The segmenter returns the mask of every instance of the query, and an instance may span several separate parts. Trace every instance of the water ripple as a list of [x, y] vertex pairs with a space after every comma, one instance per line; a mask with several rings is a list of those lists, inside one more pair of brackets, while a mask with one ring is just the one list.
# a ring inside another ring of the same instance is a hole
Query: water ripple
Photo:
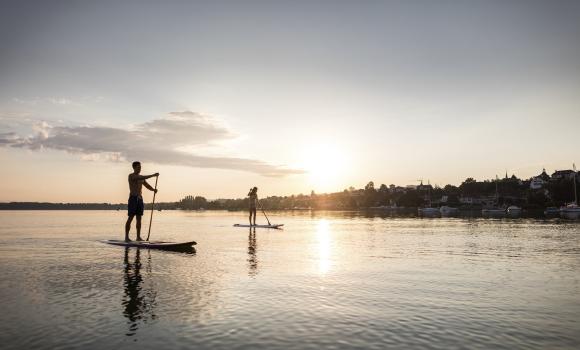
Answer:
[[117, 212], [68, 212], [44, 213], [16, 212], [8, 216], [1, 212], [0, 243], [0, 337], [3, 349], [117, 349], [198, 348], [225, 349], [452, 349], [577, 348], [580, 344], [580, 277], [580, 225], [568, 222], [523, 220], [429, 220], [363, 217], [336, 213], [308, 215], [272, 213], [273, 220], [286, 223], [285, 230], [248, 230], [231, 227], [245, 217], [242, 213], [159, 213], [155, 237], [171, 240], [197, 240], [198, 249], [195, 255], [111, 247], [97, 241], [117, 237], [124, 218]]

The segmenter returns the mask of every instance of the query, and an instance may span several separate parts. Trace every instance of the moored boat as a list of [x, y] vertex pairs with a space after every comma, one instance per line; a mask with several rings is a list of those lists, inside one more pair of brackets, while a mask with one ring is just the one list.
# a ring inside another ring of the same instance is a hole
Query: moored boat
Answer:
[[[429, 181], [427, 186], [428, 190], [428, 205], [427, 207], [423, 207], [418, 209], [418, 215], [424, 217], [436, 217], [440, 216], [440, 212], [439, 208], [436, 208], [432, 207], [431, 194], [431, 187]], [[420, 187], [421, 188], [423, 188], [423, 183], [421, 179], [420, 182], [421, 180]]]
[[391, 205], [387, 206], [385, 205], [381, 205], [383, 206], [379, 206], [369, 207], [369, 209], [374, 210], [394, 211], [395, 211], [401, 208], [395, 205]]
[[506, 214], [506, 210], [502, 208], [494, 207], [490, 207], [492, 208], [488, 208], [482, 209], [482, 215], [485, 216], [492, 216], [496, 217], [503, 216]]
[[559, 214], [560, 213], [560, 209], [557, 207], [547, 207], [544, 211], [544, 215], [549, 216], [554, 216]]
[[418, 213], [420, 216], [429, 217], [436, 217], [440, 215], [440, 210], [437, 208], [430, 207], [426, 207], [424, 208], [420, 208], [418, 209]]
[[578, 203], [576, 187], [576, 167], [573, 163], [573, 184], [574, 198], [574, 202], [568, 204], [560, 208], [560, 214], [562, 218], [575, 220], [580, 218], [580, 206], [578, 206]]
[[439, 208], [439, 209], [441, 216], [446, 217], [454, 216], [459, 214], [459, 209], [454, 207], [447, 206], [443, 206]]
[[496, 182], [495, 180], [496, 185], [495, 198], [493, 206], [492, 206], [482, 209], [482, 215], [485, 217], [500, 217], [505, 215], [506, 213], [506, 209], [498, 206], [499, 199], [498, 184], [499, 179], [498, 178], [496, 174]]
[[514, 205], [507, 207], [507, 214], [513, 217], [515, 217], [520, 216], [522, 212], [522, 208]]
[[560, 208], [560, 214], [562, 218], [568, 219], [575, 220], [580, 218], [580, 206], [579, 206], [575, 203], [571, 203], [563, 207]]

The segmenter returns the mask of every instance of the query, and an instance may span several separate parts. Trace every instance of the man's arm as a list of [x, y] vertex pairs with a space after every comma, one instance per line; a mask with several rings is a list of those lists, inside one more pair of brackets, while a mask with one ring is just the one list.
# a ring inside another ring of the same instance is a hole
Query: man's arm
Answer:
[[145, 180], [154, 177], [159, 176], [159, 173], [154, 173], [156, 174], [148, 175], [137, 175], [131, 174], [133, 180], [136, 181], [141, 180]]
[[157, 193], [157, 189], [155, 189], [149, 185], [146, 181], [143, 181], [143, 185], [148, 189], [155, 192], [156, 193]]

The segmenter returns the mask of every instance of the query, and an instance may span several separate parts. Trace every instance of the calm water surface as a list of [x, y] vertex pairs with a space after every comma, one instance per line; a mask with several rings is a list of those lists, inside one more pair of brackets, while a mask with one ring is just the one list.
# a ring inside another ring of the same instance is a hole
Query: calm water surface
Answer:
[[580, 223], [563, 221], [458, 219], [406, 219], [367, 217], [352, 213], [271, 213], [271, 221], [286, 224], [284, 230], [233, 228], [233, 223], [245, 223], [245, 213], [156, 211], [151, 239], [198, 241], [196, 254], [129, 249], [101, 244], [98, 239], [121, 239], [125, 213], [113, 211], [0, 211], [0, 348], [5, 349], [193, 349], [382, 349], [386, 348], [563, 349], [580, 348]]

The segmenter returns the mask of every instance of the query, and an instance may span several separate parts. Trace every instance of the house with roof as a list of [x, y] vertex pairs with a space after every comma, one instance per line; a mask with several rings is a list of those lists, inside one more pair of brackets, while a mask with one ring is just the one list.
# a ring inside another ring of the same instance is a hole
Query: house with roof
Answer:
[[547, 173], [544, 167], [542, 173], [530, 179], [530, 189], [534, 190], [538, 190], [542, 188], [551, 178]]
[[544, 186], [545, 182], [541, 177], [535, 177], [530, 180], [530, 189], [534, 190], [538, 190], [542, 188]]
[[567, 179], [573, 179], [574, 177], [574, 173], [576, 173], [572, 170], [556, 170], [551, 176], [551, 180], [556, 181]]
[[536, 177], [536, 178], [540, 178], [545, 182], [546, 182], [550, 180], [550, 176], [547, 173], [545, 168], [544, 167], [542, 173], [537, 176]]

